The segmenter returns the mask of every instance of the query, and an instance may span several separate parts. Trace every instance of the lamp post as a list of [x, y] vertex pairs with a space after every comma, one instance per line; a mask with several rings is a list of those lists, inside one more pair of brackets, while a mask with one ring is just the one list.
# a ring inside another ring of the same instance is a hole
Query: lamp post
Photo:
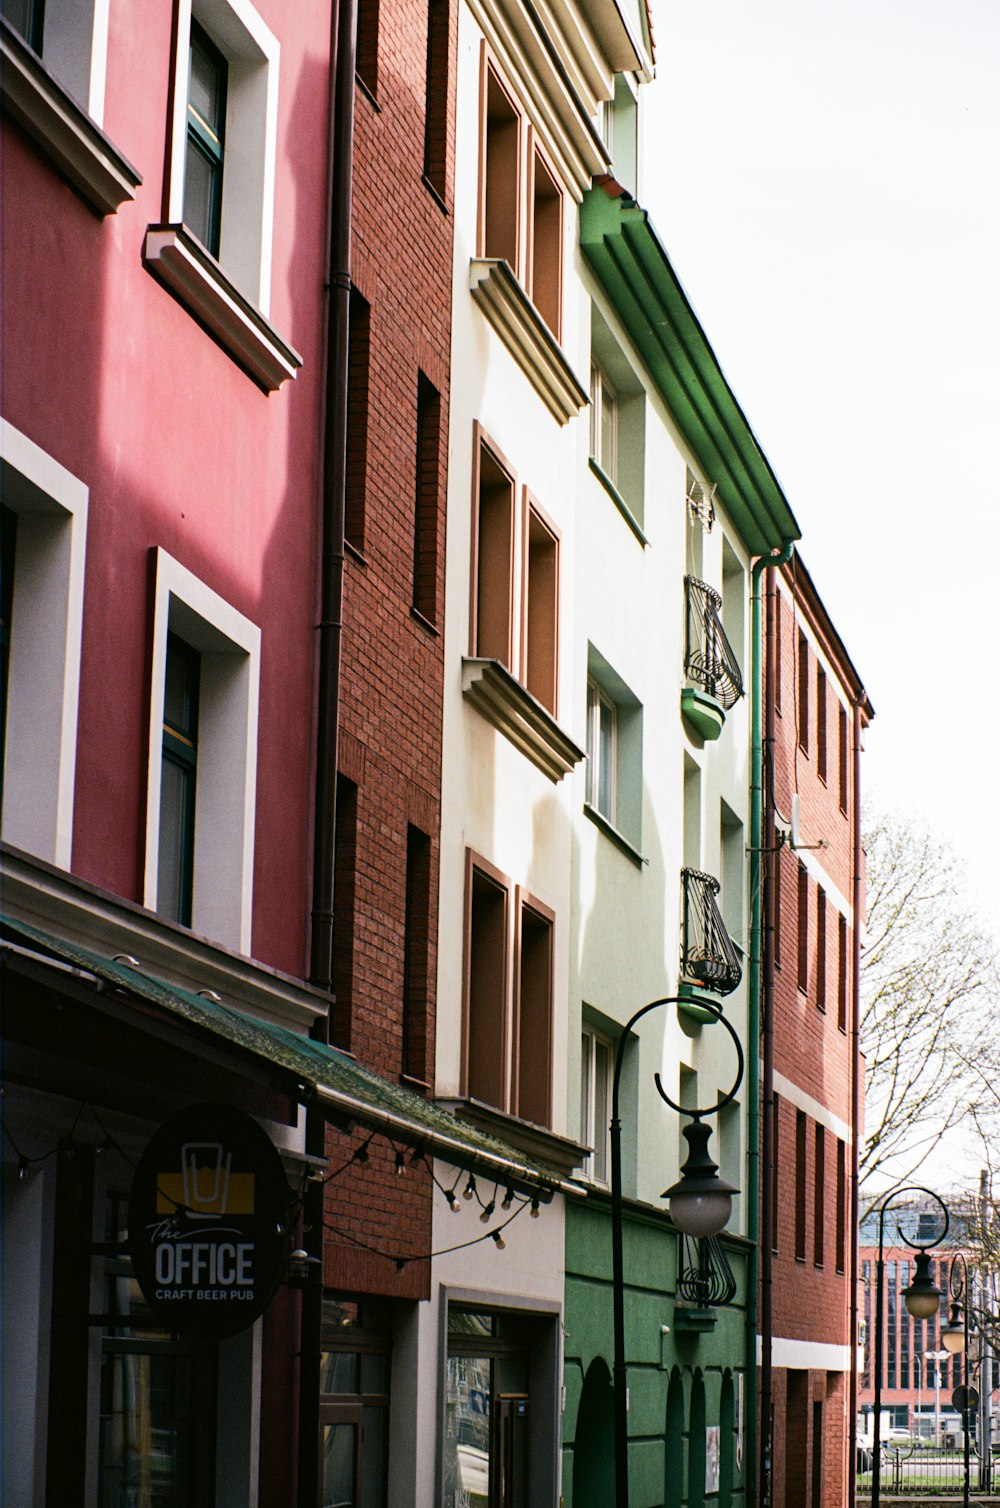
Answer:
[[896, 1198], [907, 1193], [923, 1193], [935, 1201], [943, 1213], [944, 1223], [941, 1234], [931, 1242], [909, 1241], [897, 1228], [897, 1232], [906, 1245], [917, 1252], [913, 1281], [902, 1293], [908, 1312], [916, 1319], [928, 1318], [936, 1314], [940, 1301], [940, 1292], [934, 1285], [930, 1275], [930, 1259], [927, 1253], [945, 1238], [949, 1224], [949, 1212], [943, 1201], [931, 1191], [919, 1186], [910, 1186], [891, 1193], [879, 1208], [879, 1238], [876, 1268], [876, 1307], [873, 1450], [873, 1466], [871, 1508], [879, 1508], [881, 1479], [881, 1403], [883, 1348], [884, 1268], [884, 1228], [886, 1211]]
[[[678, 1181], [664, 1192], [673, 1225], [696, 1238], [716, 1235], [724, 1228], [732, 1209], [732, 1196], [740, 1191], [718, 1176], [718, 1168], [708, 1152], [710, 1128], [702, 1123], [703, 1117], [716, 1114], [735, 1097], [742, 1081], [744, 1069], [743, 1049], [735, 1030], [719, 1008], [702, 1000], [698, 1005], [724, 1024], [735, 1044], [738, 1058], [737, 1076], [732, 1089], [710, 1108], [689, 1110], [675, 1103], [664, 1091], [658, 1072], [653, 1076], [658, 1093], [671, 1108], [693, 1119], [683, 1132], [688, 1144], [688, 1156]], [[646, 1004], [628, 1020], [618, 1040], [614, 1063], [610, 1133], [611, 1148], [613, 1321], [614, 1329], [614, 1374], [615, 1508], [629, 1508], [628, 1459], [628, 1393], [625, 1340], [621, 1126], [619, 1100], [620, 1084], [625, 1046], [630, 1033], [641, 1018], [657, 1008], [679, 1003], [680, 997], [662, 997]]]
[[964, 1382], [962, 1390], [962, 1412], [964, 1459], [964, 1479], [963, 1502], [967, 1506], [970, 1501], [970, 1441], [969, 1334], [968, 1271], [967, 1262], [963, 1253], [957, 1252], [953, 1255], [949, 1268], [949, 1296], [951, 1304], [948, 1324], [941, 1329], [941, 1342], [947, 1353], [964, 1356]]
[[940, 1417], [940, 1400], [941, 1366], [951, 1353], [943, 1350], [929, 1350], [924, 1353], [927, 1359], [937, 1363], [935, 1375], [935, 1402], [934, 1431], [936, 1438], [936, 1443], [940, 1446], [941, 1440]]

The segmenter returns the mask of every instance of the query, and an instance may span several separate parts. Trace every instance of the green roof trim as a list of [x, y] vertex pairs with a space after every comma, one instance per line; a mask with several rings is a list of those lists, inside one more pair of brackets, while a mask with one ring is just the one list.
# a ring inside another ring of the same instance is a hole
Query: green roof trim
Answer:
[[720, 500], [751, 555], [762, 556], [802, 536], [790, 506], [723, 373], [646, 211], [625, 194], [615, 198], [599, 185], [585, 194], [580, 211], [580, 248], [641, 356], [660, 394], [710, 484], [716, 483]]
[[77, 970], [156, 1007], [173, 1018], [293, 1077], [303, 1100], [315, 1094], [333, 1115], [346, 1117], [424, 1147], [427, 1152], [536, 1192], [545, 1199], [557, 1190], [579, 1194], [582, 1190], [563, 1176], [488, 1133], [457, 1118], [447, 1110], [362, 1066], [348, 1054], [272, 1023], [178, 987], [9, 916], [0, 913], [0, 950], [4, 941]]

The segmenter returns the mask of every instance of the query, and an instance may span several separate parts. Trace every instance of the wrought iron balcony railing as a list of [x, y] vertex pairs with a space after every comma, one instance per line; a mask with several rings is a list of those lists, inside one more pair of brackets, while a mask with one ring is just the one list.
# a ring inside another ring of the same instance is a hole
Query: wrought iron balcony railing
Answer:
[[686, 594], [686, 624], [685, 673], [728, 711], [743, 694], [742, 674], [735, 654], [724, 630], [719, 613], [722, 605], [721, 595], [714, 588], [692, 576], [685, 577]]
[[683, 931], [681, 966], [682, 976], [719, 995], [728, 995], [739, 985], [742, 975], [740, 963], [716, 902], [720, 889], [719, 881], [708, 874], [686, 867], [682, 872], [683, 892]]
[[717, 1237], [695, 1238], [680, 1232], [680, 1273], [677, 1283], [677, 1295], [686, 1302], [700, 1308], [706, 1308], [730, 1304], [737, 1293], [737, 1284], [723, 1247]]

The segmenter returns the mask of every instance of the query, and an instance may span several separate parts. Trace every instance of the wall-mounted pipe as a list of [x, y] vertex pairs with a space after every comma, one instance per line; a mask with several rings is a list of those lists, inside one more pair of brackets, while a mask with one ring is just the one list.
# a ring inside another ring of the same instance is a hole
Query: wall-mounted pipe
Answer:
[[[769, 1437], [770, 1397], [761, 1398], [761, 1417], [758, 1431], [757, 1345], [759, 1304], [760, 1248], [770, 1243], [770, 1233], [761, 1230], [760, 1213], [761, 1168], [761, 1126], [760, 1122], [762, 899], [764, 832], [764, 753], [762, 723], [763, 677], [764, 672], [761, 583], [764, 571], [784, 564], [790, 558], [795, 543], [787, 541], [781, 549], [757, 560], [751, 571], [751, 797], [749, 863], [751, 909], [749, 943], [747, 1053], [748, 1072], [747, 1113], [747, 1233], [752, 1243], [748, 1258], [745, 1368], [746, 1374], [746, 1408], [745, 1437], [748, 1445], [744, 1480], [749, 1484], [763, 1483], [764, 1469], [770, 1465], [768, 1451], [761, 1452], [758, 1468], [757, 1440]], [[769, 1344], [761, 1355], [769, 1363]], [[746, 1496], [752, 1501], [752, 1488]]]

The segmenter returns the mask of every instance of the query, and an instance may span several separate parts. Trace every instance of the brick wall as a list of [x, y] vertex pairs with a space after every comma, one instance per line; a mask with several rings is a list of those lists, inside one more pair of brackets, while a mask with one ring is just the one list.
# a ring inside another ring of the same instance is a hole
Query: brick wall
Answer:
[[[338, 929], [337, 979], [342, 997], [334, 1016], [335, 1041], [393, 1081], [402, 1078], [408, 827], [427, 835], [427, 946], [421, 959], [426, 992], [422, 1047], [427, 1074], [433, 1065], [443, 664], [442, 623], [452, 239], [450, 204], [454, 173], [454, 56], [457, 43], [457, 10], [437, 5], [435, 19], [446, 22], [447, 48], [437, 45], [433, 67], [449, 59], [447, 77], [433, 82], [434, 126], [430, 152], [436, 188], [424, 181], [428, 6], [424, 0], [379, 0], [377, 38], [367, 37], [356, 107], [352, 281], [367, 306], [366, 340], [358, 343], [368, 371], [351, 374], [352, 416], [364, 426], [363, 458], [352, 453], [352, 540], [346, 565], [339, 773], [353, 784], [353, 882], [341, 889], [354, 923]], [[393, 1147], [376, 1137], [366, 1165], [354, 1165], [326, 1188], [326, 1220], [380, 1250], [428, 1251], [430, 1240], [430, 1181], [420, 1164], [398, 1176]], [[426, 1290], [428, 1263], [397, 1272], [393, 1261], [338, 1240], [331, 1231], [325, 1265], [326, 1282], [340, 1289], [414, 1295]], [[441, 397], [435, 457], [421, 453], [422, 501], [426, 509], [428, 467], [438, 472], [436, 524], [422, 518], [421, 559], [433, 561], [433, 579], [414, 612], [415, 503], [417, 494], [418, 390], [421, 373]], [[345, 1138], [331, 1130], [328, 1148], [332, 1163], [345, 1157]]]

